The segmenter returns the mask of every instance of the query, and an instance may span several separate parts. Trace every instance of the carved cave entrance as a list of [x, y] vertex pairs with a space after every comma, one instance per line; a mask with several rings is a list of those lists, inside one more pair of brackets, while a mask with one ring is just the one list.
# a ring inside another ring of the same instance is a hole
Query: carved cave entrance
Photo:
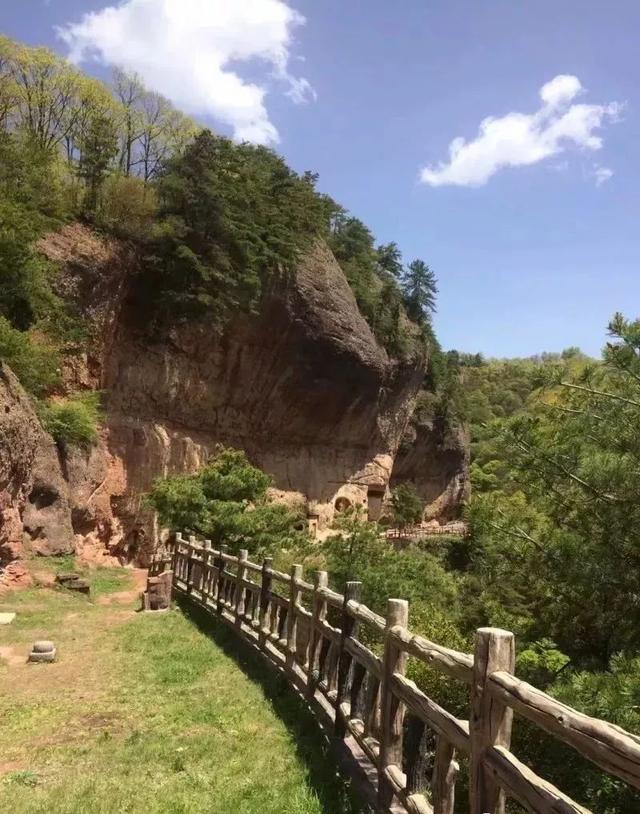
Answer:
[[382, 512], [383, 501], [385, 492], [384, 487], [372, 485], [367, 488], [368, 520], [371, 521], [376, 521], [380, 519]]

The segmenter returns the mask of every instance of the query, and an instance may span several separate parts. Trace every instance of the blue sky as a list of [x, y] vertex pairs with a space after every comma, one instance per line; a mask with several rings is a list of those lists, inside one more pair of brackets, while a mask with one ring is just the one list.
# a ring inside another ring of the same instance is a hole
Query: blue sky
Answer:
[[[31, 44], [47, 44], [80, 60], [87, 71], [105, 76], [105, 62], [127, 61], [175, 102], [221, 132], [272, 142], [295, 169], [319, 171], [321, 187], [368, 224], [380, 241], [397, 240], [407, 260], [422, 256], [435, 270], [441, 284], [436, 329], [444, 346], [499, 356], [524, 355], [576, 345], [595, 355], [603, 344], [607, 319], [617, 309], [633, 317], [640, 316], [640, 175], [639, 150], [640, 3], [631, 0], [289, 0], [127, 0], [113, 13], [86, 20], [85, 13], [104, 11], [107, 0], [0, 0], [0, 31]], [[448, 167], [450, 143], [463, 136], [467, 144]], [[477, 144], [480, 123], [490, 115], [499, 119]], [[180, 18], [166, 19], [152, 12], [164, 5]], [[72, 24], [65, 43], [54, 27]], [[565, 77], [549, 87], [543, 102], [540, 89], [556, 77]]]

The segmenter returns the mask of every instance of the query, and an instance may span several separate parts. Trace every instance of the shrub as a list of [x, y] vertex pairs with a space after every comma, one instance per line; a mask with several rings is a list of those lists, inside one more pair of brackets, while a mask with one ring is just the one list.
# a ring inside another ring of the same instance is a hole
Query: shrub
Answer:
[[64, 448], [70, 446], [88, 447], [97, 440], [97, 430], [101, 418], [100, 403], [100, 394], [95, 392], [80, 394], [60, 401], [51, 401], [44, 406], [41, 411], [41, 418], [46, 430], [52, 435], [58, 445]]
[[401, 528], [410, 524], [417, 523], [422, 519], [423, 509], [423, 502], [417, 493], [414, 485], [410, 483], [401, 483], [393, 490], [391, 499], [393, 514], [393, 521]]
[[235, 553], [242, 547], [253, 553], [289, 549], [302, 543], [305, 535], [297, 530], [300, 518], [285, 506], [268, 502], [267, 490], [272, 478], [249, 462], [244, 452], [220, 447], [205, 467], [195, 475], [179, 475], [156, 480], [147, 499], [150, 506], [158, 512], [161, 524], [172, 529], [200, 534], [212, 540], [215, 546], [226, 542]]
[[10, 366], [24, 388], [34, 396], [40, 396], [57, 383], [59, 376], [60, 357], [56, 349], [49, 345], [45, 344], [41, 338], [36, 339], [29, 333], [22, 332], [12, 327], [6, 317], [0, 316], [0, 359]]
[[157, 210], [157, 196], [154, 188], [144, 182], [141, 178], [117, 174], [113, 174], [105, 180], [101, 193], [101, 204], [98, 219], [99, 225], [125, 236], [135, 238], [142, 238], [151, 227]]

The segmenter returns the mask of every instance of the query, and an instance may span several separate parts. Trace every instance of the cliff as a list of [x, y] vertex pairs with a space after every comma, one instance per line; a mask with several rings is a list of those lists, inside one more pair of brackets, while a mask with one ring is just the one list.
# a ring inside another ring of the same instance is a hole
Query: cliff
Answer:
[[469, 497], [469, 439], [464, 427], [448, 428], [442, 419], [419, 420], [413, 415], [407, 426], [396, 455], [390, 485], [393, 489], [400, 482], [409, 482], [414, 485], [425, 506], [424, 518], [450, 521], [459, 518], [461, 506]]
[[[331, 521], [336, 505], [361, 504], [375, 520], [379, 515], [398, 449], [408, 428], [426, 360], [418, 350], [402, 359], [392, 358], [379, 346], [359, 310], [345, 277], [329, 249], [320, 242], [312, 247], [293, 275], [274, 277], [256, 314], [240, 314], [224, 326], [199, 322], [168, 324], [160, 334], [149, 331], [131, 291], [137, 262], [134, 250], [118, 240], [102, 238], [77, 223], [41, 240], [40, 250], [60, 267], [58, 290], [76, 313], [90, 323], [93, 334], [84, 351], [70, 359], [63, 372], [64, 389], [101, 389], [105, 395], [106, 416], [99, 442], [91, 451], [59, 455], [50, 439], [45, 443], [50, 458], [56, 452], [56, 490], [60, 497], [59, 511], [68, 515], [55, 534], [43, 527], [40, 538], [49, 540], [56, 551], [61, 537], [68, 546], [95, 548], [129, 559], [146, 560], [157, 533], [141, 499], [157, 476], [197, 470], [219, 443], [244, 448], [252, 460], [274, 476], [276, 496], [305, 508], [311, 526], [321, 528]], [[0, 483], [29, 547], [34, 539], [29, 505], [37, 475], [37, 457], [19, 454], [27, 469]], [[438, 482], [435, 475], [443, 458], [421, 462], [422, 455], [432, 453], [427, 432], [403, 461], [420, 481], [423, 464], [431, 474], [424, 475], [429, 500], [437, 498], [438, 483], [449, 493], [455, 458]], [[12, 398], [18, 398], [33, 436], [43, 432], [11, 379]], [[446, 498], [447, 514], [454, 509], [453, 492]]]

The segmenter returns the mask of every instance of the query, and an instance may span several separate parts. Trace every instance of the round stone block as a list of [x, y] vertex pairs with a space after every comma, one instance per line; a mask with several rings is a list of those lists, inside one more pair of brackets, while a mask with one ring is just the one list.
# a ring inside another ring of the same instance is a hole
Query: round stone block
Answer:
[[33, 653], [46, 653], [54, 651], [55, 649], [54, 643], [51, 641], [43, 640], [39, 640], [34, 643], [32, 649]]

